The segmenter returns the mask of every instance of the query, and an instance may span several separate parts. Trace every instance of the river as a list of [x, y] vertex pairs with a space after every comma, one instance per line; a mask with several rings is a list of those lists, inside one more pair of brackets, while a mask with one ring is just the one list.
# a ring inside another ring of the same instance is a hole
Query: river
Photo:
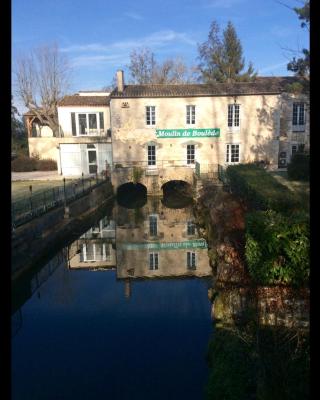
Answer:
[[25, 278], [13, 289], [12, 318], [12, 400], [121, 399], [204, 399], [208, 373], [206, 358], [208, 343], [213, 331], [208, 290], [213, 284], [205, 240], [198, 238], [191, 206], [170, 208], [159, 199], [154, 198], [138, 208], [127, 208], [116, 204], [108, 210], [104, 216], [71, 243], [66, 240], [65, 246]]

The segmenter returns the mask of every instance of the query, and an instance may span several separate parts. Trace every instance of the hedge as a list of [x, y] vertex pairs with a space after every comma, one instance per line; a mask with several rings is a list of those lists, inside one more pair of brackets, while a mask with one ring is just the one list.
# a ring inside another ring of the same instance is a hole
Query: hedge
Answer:
[[310, 174], [310, 156], [307, 154], [301, 153], [297, 153], [292, 156], [291, 162], [288, 164], [287, 171], [288, 177], [290, 180], [307, 181], [309, 180]]
[[23, 155], [19, 155], [18, 157], [14, 159], [11, 163], [11, 170], [14, 172], [24, 172], [37, 171], [35, 170], [42, 171], [46, 171], [57, 170], [57, 162], [51, 159], [42, 159], [40, 160], [34, 157], [28, 157]]
[[290, 217], [270, 210], [268, 211], [258, 211], [247, 214], [246, 221], [246, 236], [245, 255], [249, 272], [255, 282], [262, 285], [281, 284], [300, 286], [308, 283], [310, 270], [309, 265], [309, 217], [307, 213], [292, 214]]
[[286, 211], [294, 209], [300, 206], [298, 199], [292, 194], [288, 188], [280, 183], [272, 176], [262, 168], [254, 164], [240, 164], [233, 166], [228, 166], [226, 173], [227, 180], [232, 192], [244, 200], [255, 209], [262, 210], [272, 209], [276, 211]]

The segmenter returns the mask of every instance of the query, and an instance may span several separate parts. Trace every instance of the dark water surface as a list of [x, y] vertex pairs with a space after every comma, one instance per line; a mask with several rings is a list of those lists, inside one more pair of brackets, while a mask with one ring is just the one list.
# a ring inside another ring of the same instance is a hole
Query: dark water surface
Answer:
[[[192, 216], [190, 209], [170, 210], [163, 205], [148, 204], [138, 211], [116, 208], [104, 219], [103, 223], [90, 230], [71, 246], [66, 247], [28, 281], [25, 299], [18, 304], [14, 300], [12, 351], [12, 400], [85, 399], [203, 399], [208, 371], [206, 360], [207, 345], [212, 332], [211, 305], [208, 299], [208, 289], [211, 281], [205, 259], [207, 249], [195, 249], [196, 267], [188, 268], [189, 250], [175, 244], [198, 239], [190, 227]], [[166, 249], [159, 251], [159, 269], [150, 270], [149, 260], [150, 249], [141, 249], [141, 243], [159, 245], [165, 242]], [[178, 248], [166, 250], [171, 241]], [[132, 244], [140, 244], [139, 250], [131, 250]], [[95, 243], [95, 257], [91, 256], [93, 243]], [[90, 257], [101, 261], [89, 262]]]

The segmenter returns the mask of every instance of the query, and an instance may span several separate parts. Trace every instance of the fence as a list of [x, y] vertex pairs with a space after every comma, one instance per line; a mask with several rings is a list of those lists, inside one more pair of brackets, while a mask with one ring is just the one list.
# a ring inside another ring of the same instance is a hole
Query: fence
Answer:
[[29, 195], [12, 203], [11, 212], [12, 228], [14, 229], [55, 208], [60, 206], [69, 204], [70, 202], [87, 194], [95, 187], [106, 181], [105, 177], [100, 177], [97, 175], [94, 177], [78, 179], [68, 183], [63, 178], [63, 185], [35, 193], [32, 192], [32, 184], [30, 187]]
[[219, 164], [218, 167], [218, 177], [220, 181], [227, 185], [228, 183], [226, 173], [226, 168], [223, 166]]

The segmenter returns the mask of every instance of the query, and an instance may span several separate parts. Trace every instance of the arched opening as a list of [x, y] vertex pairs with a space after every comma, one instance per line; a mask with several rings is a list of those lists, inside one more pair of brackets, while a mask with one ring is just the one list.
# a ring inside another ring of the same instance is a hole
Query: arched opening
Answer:
[[183, 208], [188, 206], [193, 203], [193, 192], [192, 188], [190, 184], [184, 181], [180, 180], [173, 180], [166, 183], [162, 186], [163, 194], [163, 198], [162, 202], [166, 207], [171, 208]]
[[137, 183], [135, 184], [131, 182], [130, 183], [126, 183], [118, 187], [117, 192], [117, 203], [121, 206], [126, 208], [133, 209], [142, 207], [146, 204], [147, 200], [147, 188], [143, 184]]

